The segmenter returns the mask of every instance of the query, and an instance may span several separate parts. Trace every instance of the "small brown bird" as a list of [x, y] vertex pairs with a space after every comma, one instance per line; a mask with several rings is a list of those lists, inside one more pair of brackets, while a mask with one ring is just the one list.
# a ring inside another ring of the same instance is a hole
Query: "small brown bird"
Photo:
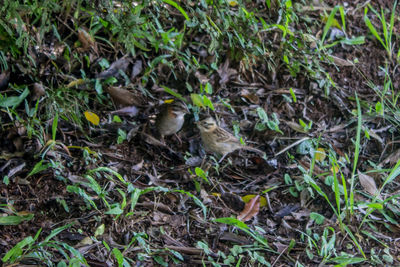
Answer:
[[180, 102], [175, 103], [162, 105], [161, 110], [156, 119], [156, 126], [158, 131], [162, 137], [175, 134], [182, 128], [184, 121], [184, 115], [188, 112], [187, 108], [184, 104]]
[[206, 150], [219, 154], [223, 156], [221, 160], [228, 154], [236, 150], [241, 149], [259, 153], [264, 156], [264, 152], [258, 149], [248, 146], [243, 146], [237, 138], [222, 128], [218, 126], [213, 118], [209, 117], [199, 122], [197, 122], [197, 126], [200, 131], [201, 138]]

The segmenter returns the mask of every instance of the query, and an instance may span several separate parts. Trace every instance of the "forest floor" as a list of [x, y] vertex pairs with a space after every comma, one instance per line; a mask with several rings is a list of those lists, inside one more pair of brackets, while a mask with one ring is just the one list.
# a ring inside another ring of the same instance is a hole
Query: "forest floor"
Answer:
[[[293, 266], [400, 265], [400, 181], [399, 102], [400, 90], [400, 7], [392, 1], [259, 1], [225, 0], [179, 1], [65, 1], [49, 0], [22, 4], [7, 0], [0, 10], [0, 123], [0, 255], [4, 266], [82, 266], [202, 266]], [[213, 116], [220, 126], [248, 145], [263, 151], [265, 155], [243, 150], [235, 151], [220, 161], [220, 156], [206, 151], [195, 123], [207, 116]], [[163, 107], [182, 101], [188, 109], [182, 129], [175, 135], [160, 137], [155, 122]]]

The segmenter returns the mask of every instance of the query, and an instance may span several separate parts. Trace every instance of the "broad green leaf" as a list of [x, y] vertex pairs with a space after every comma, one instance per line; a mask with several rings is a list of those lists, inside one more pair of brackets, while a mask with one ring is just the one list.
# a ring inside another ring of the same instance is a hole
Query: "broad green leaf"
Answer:
[[192, 103], [196, 106], [201, 108], [205, 108], [205, 103], [204, 105], [203, 98], [198, 94], [193, 93], [189, 96], [191, 96]]
[[118, 264], [118, 267], [124, 266], [123, 265], [123, 263], [124, 257], [120, 250], [116, 249], [118, 248], [113, 248], [112, 252], [116, 259]]
[[29, 93], [29, 89], [27, 88], [25, 88], [21, 95], [17, 96], [5, 97], [0, 94], [0, 107], [6, 108], [9, 107], [15, 108], [27, 97]]
[[42, 160], [35, 164], [35, 165], [31, 172], [29, 173], [27, 177], [29, 177], [33, 175], [49, 168], [50, 166], [50, 164], [47, 164], [43, 165], [43, 160]]
[[11, 216], [0, 217], [0, 225], [17, 225], [24, 221], [30, 220], [35, 216], [32, 214], [30, 214], [26, 216], [17, 216], [9, 215]]

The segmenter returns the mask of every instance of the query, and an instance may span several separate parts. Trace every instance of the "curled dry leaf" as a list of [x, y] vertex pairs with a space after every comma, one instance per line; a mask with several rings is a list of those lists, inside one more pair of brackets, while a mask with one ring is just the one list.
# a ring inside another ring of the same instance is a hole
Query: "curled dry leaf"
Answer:
[[132, 68], [131, 76], [130, 79], [133, 80], [136, 76], [140, 74], [143, 68], [142, 66], [142, 62], [141, 60], [137, 60], [134, 64]]
[[245, 97], [247, 99], [252, 103], [254, 104], [258, 104], [260, 103], [260, 99], [259, 99], [258, 95], [253, 92], [248, 91], [248, 90], [245, 89], [241, 91], [241, 96]]
[[288, 247], [289, 246], [280, 242], [274, 242], [273, 245], [277, 248], [277, 252], [280, 253], [284, 252]]
[[95, 51], [97, 54], [97, 48], [94, 37], [85, 30], [81, 28], [79, 29], [78, 30], [78, 38], [82, 45], [83, 52], [84, 51], [86, 51], [92, 48], [94, 52]]
[[363, 189], [371, 195], [376, 195], [378, 191], [377, 188], [374, 178], [371, 177], [371, 176], [361, 173], [358, 169], [358, 176]]
[[212, 203], [212, 201], [208, 193], [203, 189], [202, 190], [201, 188], [200, 195], [202, 199], [204, 204], [208, 204]]
[[400, 157], [400, 149], [397, 150], [392, 153], [384, 160], [378, 165], [381, 166], [382, 166], [389, 163], [390, 167], [394, 166]]
[[45, 89], [41, 83], [34, 83], [33, 88], [33, 93], [32, 100], [34, 100], [34, 101], [40, 98], [40, 97], [45, 95]]
[[285, 121], [286, 124], [292, 129], [297, 132], [303, 133], [307, 133], [306, 129], [305, 131], [304, 129], [301, 125], [295, 122], [289, 121]]
[[237, 219], [242, 221], [244, 222], [248, 221], [257, 215], [260, 209], [260, 196], [257, 195], [257, 196], [252, 199], [247, 203], [246, 202], [245, 207], [242, 212], [238, 215]]
[[126, 89], [125, 89], [118, 87], [108, 87], [106, 90], [110, 95], [116, 104], [122, 106], [130, 106], [137, 105], [137, 102], [134, 94]]
[[141, 170], [143, 166], [144, 160], [141, 161], [135, 165], [134, 165], [130, 168], [135, 171], [137, 171]]
[[331, 56], [334, 61], [336, 65], [341, 66], [353, 66], [355, 65], [351, 62], [347, 60], [337, 57], [332, 55], [333, 56]]
[[138, 114], [138, 108], [135, 106], [128, 106], [121, 109], [117, 110], [111, 112], [112, 115], [118, 115], [134, 117], [135, 116]]
[[229, 59], [226, 59], [225, 63], [220, 67], [217, 71], [221, 79], [219, 80], [220, 85], [225, 85], [232, 77], [233, 76], [237, 74], [237, 72], [235, 69], [229, 68]]
[[114, 77], [118, 77], [119, 75], [119, 71], [127, 72], [126, 71], [131, 60], [126, 57], [123, 57], [112, 63], [108, 69], [104, 71], [97, 75], [97, 78], [106, 78], [114, 76]]
[[368, 129], [368, 132], [371, 137], [375, 139], [383, 145], [385, 145], [385, 141], [375, 132], [376, 131], [372, 129]]

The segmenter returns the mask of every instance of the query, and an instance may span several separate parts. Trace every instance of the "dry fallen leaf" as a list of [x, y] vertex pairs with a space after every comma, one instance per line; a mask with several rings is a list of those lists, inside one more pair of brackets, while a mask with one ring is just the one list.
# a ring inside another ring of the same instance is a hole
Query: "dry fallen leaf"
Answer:
[[257, 195], [256, 197], [252, 198], [249, 202], [245, 204], [245, 208], [243, 210], [237, 217], [237, 219], [242, 221], [244, 222], [248, 221], [257, 215], [260, 209], [260, 196]]
[[94, 113], [89, 111], [85, 111], [84, 114], [86, 119], [93, 124], [97, 126], [98, 125], [100, 120], [97, 114]]
[[134, 64], [132, 68], [131, 76], [130, 79], [133, 80], [136, 76], [140, 74], [143, 68], [142, 66], [142, 62], [141, 60], [137, 60]]
[[260, 103], [260, 99], [259, 99], [258, 95], [253, 92], [248, 91], [248, 90], [245, 89], [241, 91], [241, 96], [242, 96], [248, 99], [251, 103], [255, 104], [259, 104]]
[[355, 65], [351, 62], [347, 60], [331, 55], [331, 56], [334, 61], [336, 65], [341, 66], [353, 66]]
[[138, 104], [133, 93], [126, 89], [124, 89], [120, 87], [109, 87], [105, 89], [110, 95], [116, 104], [122, 106], [131, 106], [136, 105]]
[[358, 169], [358, 176], [363, 189], [371, 195], [375, 196], [377, 193], [378, 192], [376, 184], [374, 178], [371, 177], [371, 176], [361, 173]]
[[[252, 194], [248, 194], [250, 195], [246, 195], [242, 197], [241, 197], [243, 201], [243, 202], [247, 203], [251, 201], [251, 199], [252, 199], [258, 195]], [[260, 199], [260, 207], [262, 207], [266, 206], [267, 202], [265, 197], [261, 196]]]
[[195, 72], [195, 77], [199, 79], [197, 80], [199, 80], [201, 84], [207, 84], [205, 83], [209, 82], [210, 79], [205, 75], [204, 75], [198, 71]]
[[289, 246], [280, 242], [273, 242], [273, 245], [277, 248], [277, 252], [280, 253], [284, 252], [288, 247]]
[[233, 76], [237, 74], [237, 72], [235, 69], [229, 68], [229, 59], [226, 59], [225, 63], [220, 67], [217, 71], [221, 79], [219, 80], [220, 85], [225, 85], [232, 77]]
[[81, 28], [79, 29], [78, 30], [78, 38], [82, 46], [83, 51], [86, 51], [92, 48], [94, 52], [95, 51], [97, 54], [97, 45], [96, 45], [94, 37], [85, 30]]
[[298, 132], [303, 133], [307, 133], [306, 129], [305, 131], [304, 129], [301, 125], [295, 122], [289, 121], [284, 121], [289, 127]]
[[121, 108], [121, 109], [110, 112], [113, 115], [117, 115], [128, 116], [133, 117], [137, 115], [139, 111], [137, 107], [135, 106], [126, 106], [128, 107]]
[[202, 199], [204, 204], [208, 204], [213, 202], [212, 201], [209, 194], [208, 194], [206, 190], [202, 189], [201, 188], [200, 195]]
[[40, 98], [40, 97], [45, 95], [45, 89], [41, 83], [34, 83], [33, 88], [33, 93], [32, 100], [34, 100], [34, 101]]
[[396, 163], [400, 157], [400, 149], [397, 150], [392, 153], [378, 165], [378, 166], [382, 167], [384, 164], [388, 164], [388, 162], [390, 167], [392, 167], [395, 163], [396, 165]]
[[128, 66], [131, 60], [126, 57], [122, 57], [111, 64], [109, 68], [106, 70], [97, 75], [97, 78], [107, 78], [112, 76], [117, 77], [119, 76], [119, 71], [127, 72], [126, 71]]

